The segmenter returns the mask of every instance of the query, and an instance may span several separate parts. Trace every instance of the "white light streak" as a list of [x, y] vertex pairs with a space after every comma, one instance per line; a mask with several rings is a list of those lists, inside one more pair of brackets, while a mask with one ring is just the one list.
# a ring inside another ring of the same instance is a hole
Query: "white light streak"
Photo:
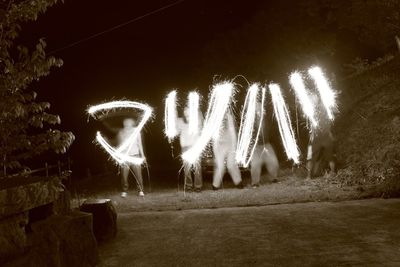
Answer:
[[299, 72], [293, 72], [290, 76], [289, 80], [291, 85], [295, 92], [295, 94], [301, 105], [303, 112], [310, 121], [313, 127], [317, 127], [318, 124], [316, 119], [315, 118], [315, 109], [314, 104], [311, 100], [309, 95], [307, 92], [302, 76]]
[[[258, 96], [260, 89], [258, 84], [253, 84], [248, 90], [242, 112], [240, 128], [239, 127], [238, 142], [236, 152], [236, 161], [244, 167], [247, 168], [251, 160], [255, 147], [257, 143], [264, 115], [264, 105], [265, 93], [266, 89], [264, 88], [261, 89], [261, 105], [257, 105], [258, 103]], [[257, 114], [257, 106], [259, 106], [260, 118], [255, 139], [253, 141], [253, 134], [255, 130]]]
[[209, 142], [212, 138], [217, 138], [219, 133], [226, 113], [229, 107], [231, 101], [231, 97], [234, 92], [234, 87], [233, 83], [229, 82], [217, 83], [219, 84], [214, 85], [211, 94], [203, 128], [200, 136], [196, 143], [189, 149], [182, 154], [182, 159], [186, 162], [192, 165], [197, 161], [206, 147]]
[[334, 114], [333, 114], [337, 107], [336, 104], [336, 95], [335, 93], [330, 86], [328, 81], [325, 76], [320, 67], [313, 67], [308, 70], [309, 74], [312, 78], [318, 90], [323, 104], [327, 112], [328, 117], [330, 120], [334, 120]]
[[176, 137], [178, 133], [176, 125], [177, 118], [176, 103], [176, 91], [174, 90], [169, 93], [165, 101], [165, 113], [164, 117], [165, 127], [165, 133], [168, 138], [170, 142]]
[[192, 134], [197, 134], [199, 131], [199, 96], [197, 92], [190, 92], [188, 96], [189, 116], [189, 134], [194, 135]]
[[93, 106], [88, 109], [88, 113], [93, 116], [95, 116], [97, 112], [103, 111], [107, 111], [118, 108], [126, 108], [139, 109], [144, 111], [142, 119], [135, 128], [131, 135], [119, 145], [116, 149], [109, 145], [100, 132], [97, 132], [96, 139], [99, 144], [120, 164], [129, 163], [139, 165], [143, 163], [145, 159], [144, 157], [138, 158], [139, 157], [134, 157], [128, 154], [131, 147], [137, 142], [139, 134], [147, 121], [148, 121], [152, 114], [152, 108], [146, 104], [130, 101], [114, 101], [110, 102]]
[[140, 157], [135, 157], [122, 153], [120, 153], [107, 143], [107, 142], [103, 137], [100, 132], [97, 132], [96, 137], [97, 142], [116, 160], [119, 164], [124, 164], [129, 163], [137, 165], [141, 165], [144, 161], [144, 158]]
[[293, 160], [297, 165], [299, 162], [299, 155], [300, 155], [299, 151], [291, 124], [290, 116], [282, 95], [281, 90], [279, 85], [273, 83], [268, 85], [272, 98], [275, 116], [277, 120], [279, 130], [284, 147], [288, 158]]

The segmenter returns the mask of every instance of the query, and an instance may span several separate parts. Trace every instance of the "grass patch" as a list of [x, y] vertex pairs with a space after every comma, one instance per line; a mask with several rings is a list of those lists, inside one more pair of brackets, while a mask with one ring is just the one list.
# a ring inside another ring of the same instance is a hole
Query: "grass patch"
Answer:
[[118, 188], [118, 176], [105, 176], [100, 178], [96, 178], [96, 184], [86, 181], [86, 183], [93, 186], [89, 189], [82, 184], [79, 191], [75, 192], [72, 206], [77, 207], [86, 199], [97, 198], [104, 198], [111, 199], [115, 206], [118, 212], [138, 211], [158, 211], [192, 209], [207, 209], [227, 207], [236, 207], [269, 205], [285, 203], [293, 203], [323, 201], [337, 201], [366, 198], [372, 196], [375, 189], [367, 186], [346, 186], [341, 183], [337, 183], [335, 179], [324, 177], [308, 180], [304, 179], [305, 175], [293, 174], [288, 170], [284, 170], [282, 176], [278, 178], [276, 182], [267, 182], [267, 177], [263, 177], [266, 182], [257, 188], [252, 188], [248, 186], [244, 189], [235, 189], [231, 183], [227, 183], [225, 188], [215, 191], [211, 190], [211, 186], [210, 181], [206, 181], [203, 191], [199, 193], [193, 192], [192, 193], [184, 192], [176, 187], [164, 185], [160, 185], [151, 192], [146, 194], [144, 198], [138, 196], [135, 190], [131, 190], [126, 198], [121, 198]]

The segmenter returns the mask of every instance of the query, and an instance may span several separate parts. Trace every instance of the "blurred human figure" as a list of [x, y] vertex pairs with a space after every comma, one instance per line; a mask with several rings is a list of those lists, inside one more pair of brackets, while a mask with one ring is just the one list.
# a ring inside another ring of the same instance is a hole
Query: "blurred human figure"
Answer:
[[[121, 167], [121, 183], [122, 191], [121, 196], [126, 198], [129, 187], [129, 174], [131, 171], [135, 179], [137, 185], [137, 189], [139, 193], [139, 196], [144, 196], [143, 182], [141, 165], [137, 165], [129, 163], [124, 163]], [[126, 118], [123, 122], [123, 127], [118, 133], [117, 138], [119, 145], [120, 145], [132, 135], [136, 128], [136, 123], [134, 119], [130, 118]], [[135, 157], [144, 157], [143, 146], [141, 136], [139, 132], [135, 141], [128, 149], [128, 155]]]
[[273, 148], [270, 143], [260, 143], [256, 146], [251, 162], [251, 184], [253, 188], [259, 187], [260, 182], [262, 167], [265, 165], [268, 171], [268, 173], [273, 179], [277, 178], [279, 170], [279, 163], [277, 157]]
[[269, 137], [270, 123], [266, 121], [265, 113], [261, 114], [260, 102], [258, 102], [257, 111], [257, 117], [258, 124], [260, 119], [262, 119], [262, 123], [260, 133], [251, 161], [251, 184], [253, 188], [259, 187], [260, 182], [262, 167], [265, 165], [268, 171], [268, 173], [273, 179], [277, 178], [279, 170], [279, 163], [275, 152], [273, 147], [269, 142]]
[[235, 159], [235, 153], [237, 141], [236, 131], [233, 116], [230, 111], [226, 114], [226, 118], [224, 122], [218, 139], [213, 141], [214, 162], [215, 162], [212, 186], [214, 191], [220, 188], [225, 171], [225, 162], [229, 173], [236, 187], [242, 189], [243, 185], [241, 177], [241, 174]]
[[307, 152], [307, 178], [311, 178], [317, 174], [323, 169], [323, 165], [327, 162], [329, 165], [329, 175], [334, 175], [336, 170], [334, 140], [330, 127], [314, 130], [310, 135], [310, 139]]
[[[192, 147], [198, 139], [199, 137], [202, 121], [202, 116], [200, 112], [199, 113], [198, 123], [199, 122], [198, 128], [198, 132], [191, 133], [189, 130], [189, 107], [185, 107], [184, 114], [183, 118], [178, 118], [177, 127], [179, 132], [181, 149], [183, 153]], [[202, 188], [202, 180], [201, 165], [199, 161], [192, 165], [184, 162], [183, 166], [184, 172], [184, 182], [185, 190], [190, 191], [195, 190], [196, 192], [200, 192]], [[193, 180], [192, 173], [194, 174], [194, 184]]]
[[307, 178], [311, 178], [321, 172], [324, 168], [324, 163], [328, 163], [329, 167], [329, 175], [334, 175], [336, 168], [335, 157], [336, 159], [335, 148], [335, 140], [331, 130], [332, 123], [329, 119], [322, 115], [322, 109], [318, 99], [315, 95], [312, 99], [316, 106], [318, 121], [318, 127], [311, 128], [310, 138], [309, 143], [307, 150]]

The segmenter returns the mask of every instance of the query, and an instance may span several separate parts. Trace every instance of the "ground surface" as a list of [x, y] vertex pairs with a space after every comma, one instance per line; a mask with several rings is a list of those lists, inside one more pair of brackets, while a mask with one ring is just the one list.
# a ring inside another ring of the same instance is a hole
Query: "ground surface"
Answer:
[[100, 246], [101, 266], [263, 266], [400, 266], [400, 199], [371, 199], [352, 201], [288, 204], [248, 207], [171, 211], [131, 212], [119, 213], [118, 218], [119, 233], [115, 240]]
[[[344, 186], [335, 182], [335, 179], [325, 177], [321, 177], [310, 180], [305, 180], [305, 174], [293, 174], [288, 170], [285, 174], [283, 170], [281, 175], [275, 182], [271, 182], [266, 176], [263, 176], [263, 184], [258, 188], [254, 189], [250, 187], [241, 190], [234, 188], [228, 176], [224, 181], [224, 188], [217, 191], [211, 191], [211, 179], [205, 179], [203, 188], [205, 189], [200, 193], [193, 193], [183, 192], [182, 185], [179, 188], [177, 183], [171, 182], [164, 184], [159, 182], [153, 184], [152, 191], [149, 193], [149, 186], [145, 186], [145, 198], [138, 197], [136, 190], [133, 187], [129, 192], [127, 198], [120, 198], [119, 181], [119, 177], [115, 174], [108, 175], [101, 177], [97, 177], [75, 186], [72, 191], [74, 197], [73, 206], [77, 207], [87, 199], [94, 198], [104, 198], [111, 199], [118, 212], [139, 211], [157, 211], [210, 208], [233, 207], [256, 206], [274, 204], [322, 201], [337, 201], [368, 198], [372, 196], [376, 196], [374, 186]], [[250, 183], [249, 179], [245, 177], [244, 184]]]

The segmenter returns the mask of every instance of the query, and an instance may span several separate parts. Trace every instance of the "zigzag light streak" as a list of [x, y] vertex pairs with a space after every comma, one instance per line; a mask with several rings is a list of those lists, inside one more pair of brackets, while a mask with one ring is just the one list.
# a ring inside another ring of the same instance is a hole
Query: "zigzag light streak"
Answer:
[[234, 87], [233, 83], [229, 82], [223, 82], [213, 86], [213, 89], [211, 94], [203, 128], [200, 136], [196, 143], [188, 150], [182, 154], [182, 159], [186, 162], [190, 164], [194, 164], [199, 158], [204, 150], [211, 139], [216, 138], [217, 140], [226, 113], [231, 101], [231, 98], [234, 92]]
[[290, 116], [282, 95], [281, 90], [279, 85], [273, 83], [268, 85], [272, 98], [275, 116], [277, 120], [279, 130], [285, 150], [288, 158], [293, 160], [297, 165], [299, 162], [299, 157], [300, 153], [295, 139], [293, 130], [291, 124]]
[[118, 108], [126, 108], [139, 109], [144, 111], [142, 119], [133, 132], [127, 139], [123, 141], [121, 145], [116, 149], [109, 145], [100, 132], [97, 132], [96, 137], [97, 142], [120, 164], [129, 163], [139, 165], [143, 163], [145, 159], [144, 157], [140, 158], [131, 156], [128, 154], [130, 149], [136, 141], [141, 131], [145, 124], [152, 115], [152, 109], [149, 105], [131, 101], [114, 101], [110, 102], [93, 106], [88, 109], [89, 114], [94, 117], [97, 112], [103, 111], [107, 111]]
[[199, 96], [197, 92], [190, 92], [188, 96], [189, 116], [189, 134], [197, 134], [199, 131]]
[[252, 140], [255, 126], [256, 124], [257, 105], [258, 101], [258, 96], [260, 89], [258, 84], [253, 84], [248, 90], [242, 112], [241, 118], [241, 122], [238, 137], [238, 142], [236, 152], [236, 161], [244, 167], [247, 168], [250, 162], [254, 152], [258, 139], [262, 125], [264, 110], [265, 88], [262, 88], [261, 93], [260, 119], [255, 140]]
[[313, 127], [317, 127], [318, 123], [316, 119], [315, 118], [315, 108], [308, 94], [302, 77], [300, 73], [298, 72], [293, 72], [290, 76], [289, 80], [291, 85], [295, 92], [295, 94], [301, 105], [303, 112], [310, 121]]
[[330, 120], [334, 120], [334, 114], [333, 114], [337, 107], [336, 104], [336, 97], [335, 93], [330, 86], [328, 81], [324, 75], [320, 67], [313, 67], [308, 70], [309, 74], [312, 78], [318, 90], [323, 104], [327, 112], [328, 117]]
[[176, 106], [176, 91], [174, 90], [169, 93], [165, 101], [165, 112], [164, 117], [165, 129], [165, 133], [169, 140], [170, 141], [171, 141], [177, 136], [178, 132], [176, 126], [177, 115]]
[[111, 146], [107, 143], [107, 142], [103, 137], [100, 132], [97, 132], [96, 137], [97, 142], [120, 164], [131, 163], [131, 164], [140, 165], [144, 162], [144, 158], [134, 157], [127, 155], [128, 154], [119, 153]]

